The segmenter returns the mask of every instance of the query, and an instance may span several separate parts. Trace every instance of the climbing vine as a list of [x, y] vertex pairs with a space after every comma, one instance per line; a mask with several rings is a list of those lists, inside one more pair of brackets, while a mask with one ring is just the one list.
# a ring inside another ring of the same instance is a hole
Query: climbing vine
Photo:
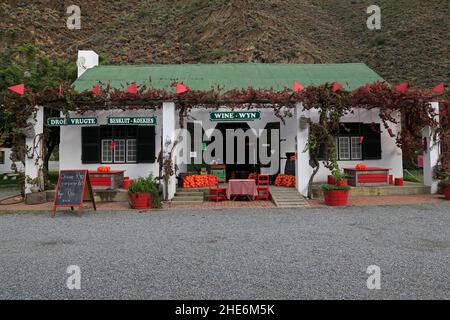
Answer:
[[[304, 110], [318, 110], [319, 121], [310, 121], [310, 136], [307, 144], [314, 173], [310, 180], [311, 185], [315, 174], [319, 169], [320, 162], [318, 158], [321, 146], [327, 149], [324, 165], [331, 170], [337, 169], [336, 150], [334, 137], [339, 129], [339, 119], [359, 108], [374, 111], [380, 118], [383, 126], [401, 149], [406, 157], [413, 159], [416, 151], [423, 150], [422, 129], [429, 126], [432, 130], [435, 143], [441, 142], [443, 150], [439, 171], [449, 172], [450, 132], [449, 125], [450, 121], [448, 93], [439, 96], [428, 90], [412, 89], [399, 92], [384, 82], [377, 82], [351, 92], [341, 89], [336, 91], [331, 83], [318, 86], [310, 86], [301, 91], [295, 92], [287, 88], [280, 91], [250, 88], [225, 91], [220, 87], [213, 87], [209, 90], [190, 90], [181, 94], [174, 93], [170, 90], [157, 89], [144, 86], [139, 87], [136, 95], [104, 84], [98, 95], [90, 91], [78, 92], [67, 83], [53, 88], [46, 88], [36, 93], [27, 91], [23, 97], [9, 91], [2, 95], [1, 111], [3, 120], [0, 135], [5, 139], [12, 139], [16, 146], [23, 138], [23, 130], [31, 124], [27, 123], [38, 105], [50, 109], [61, 111], [67, 115], [72, 111], [82, 114], [93, 111], [113, 109], [131, 110], [136, 109], [159, 109], [164, 101], [174, 101], [178, 110], [180, 127], [182, 127], [192, 108], [197, 107], [216, 109], [225, 106], [232, 110], [236, 108], [270, 108], [284, 123], [284, 118], [292, 116], [294, 107], [301, 102]], [[440, 102], [441, 122], [436, 121], [436, 112], [431, 105], [432, 100]], [[17, 157], [22, 157], [27, 151], [15, 150]], [[395, 133], [400, 121], [402, 125], [402, 131]]]

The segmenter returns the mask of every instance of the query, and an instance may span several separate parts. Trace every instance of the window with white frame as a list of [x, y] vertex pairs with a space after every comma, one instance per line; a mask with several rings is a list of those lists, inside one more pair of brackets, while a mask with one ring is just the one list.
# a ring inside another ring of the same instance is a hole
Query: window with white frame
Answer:
[[137, 148], [136, 139], [128, 139], [126, 149], [127, 147], [127, 162], [128, 162], [132, 163], [137, 161]]
[[350, 138], [351, 146], [351, 159], [354, 160], [358, 160], [362, 159], [362, 145], [360, 142], [360, 137], [352, 137]]
[[338, 156], [338, 160], [362, 160], [362, 146], [360, 143], [360, 137], [356, 136], [341, 136], [336, 139], [336, 145], [338, 152], [337, 151]]
[[104, 163], [112, 163], [113, 161], [113, 151], [112, 144], [113, 140], [109, 139], [103, 139], [101, 142], [102, 147], [101, 148], [101, 162]]
[[155, 154], [155, 126], [146, 126], [128, 125], [118, 126], [103, 125], [98, 127], [82, 127], [82, 163], [103, 163], [107, 164], [116, 163], [154, 163], [156, 159]]
[[348, 137], [338, 137], [338, 144], [337, 142], [338, 148], [338, 159], [341, 160], [349, 160], [351, 159], [350, 154], [350, 138]]
[[121, 139], [119, 140], [114, 140], [114, 162], [117, 163], [125, 163], [126, 161], [126, 145], [125, 140]]

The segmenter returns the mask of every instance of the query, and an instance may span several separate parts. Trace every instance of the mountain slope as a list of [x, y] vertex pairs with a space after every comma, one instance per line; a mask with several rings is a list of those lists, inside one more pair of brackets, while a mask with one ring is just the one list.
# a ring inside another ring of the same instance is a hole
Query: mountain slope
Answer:
[[0, 38], [2, 45], [26, 41], [36, 44], [51, 56], [75, 58], [77, 49], [92, 49], [107, 56], [110, 63], [153, 63], [246, 62], [324, 63], [341, 62], [365, 62], [387, 80], [394, 83], [409, 79], [415, 85], [428, 86], [449, 79], [448, 28], [447, 22], [449, 10], [447, 0], [378, 0], [377, 4], [382, 8], [382, 31], [369, 31], [366, 26], [366, 9], [374, 1], [341, 0], [337, 1], [323, 0], [214, 0], [136, 0], [96, 1], [76, 0], [82, 11], [81, 30], [67, 30], [65, 8], [75, 1], [34, 0], [30, 1], [3, 1], [0, 5]]

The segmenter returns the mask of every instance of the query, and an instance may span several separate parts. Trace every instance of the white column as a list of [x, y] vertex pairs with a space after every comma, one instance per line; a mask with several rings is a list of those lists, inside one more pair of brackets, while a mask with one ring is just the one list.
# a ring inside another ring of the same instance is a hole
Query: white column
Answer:
[[306, 120], [310, 118], [309, 111], [302, 111], [303, 105], [300, 103], [296, 105], [296, 110], [295, 114], [296, 120], [295, 124], [297, 128], [296, 143], [296, 153], [297, 157], [296, 164], [296, 188], [303, 196], [307, 196], [308, 192], [308, 182], [313, 170], [309, 164], [309, 151], [305, 151], [306, 145], [308, 141], [309, 133], [309, 125]]
[[[171, 102], [163, 102], [163, 117], [162, 132], [163, 132], [162, 136], [163, 142], [163, 153], [166, 157], [168, 153], [172, 149], [176, 136], [175, 137], [176, 131], [176, 112], [175, 103]], [[167, 199], [171, 200], [174, 196], [176, 191], [176, 178], [177, 177], [173, 176], [169, 178]], [[170, 141], [170, 145], [166, 145], [168, 141]], [[164, 191], [167, 188], [163, 188]]]
[[36, 107], [35, 114], [31, 116], [28, 122], [33, 126], [34, 130], [28, 130], [26, 133], [26, 137], [25, 141], [27, 150], [25, 161], [25, 167], [24, 171], [25, 175], [25, 193], [29, 193], [31, 192], [30, 188], [32, 184], [27, 183], [27, 178], [34, 179], [40, 177], [40, 183], [43, 184], [42, 168], [43, 166], [42, 154], [42, 150], [43, 144], [42, 145], [44, 122], [44, 111], [43, 107]]
[[[439, 155], [439, 145], [433, 139], [433, 133], [431, 128], [428, 126], [423, 129], [422, 136], [426, 141], [426, 150], [423, 155], [424, 157], [423, 165], [424, 185], [431, 187], [431, 193], [433, 194], [437, 193], [438, 187], [438, 180], [433, 179], [433, 172], [434, 168], [438, 163]], [[432, 102], [431, 104], [435, 111], [439, 114], [439, 102]], [[439, 116], [437, 116], [435, 121], [439, 121]]]

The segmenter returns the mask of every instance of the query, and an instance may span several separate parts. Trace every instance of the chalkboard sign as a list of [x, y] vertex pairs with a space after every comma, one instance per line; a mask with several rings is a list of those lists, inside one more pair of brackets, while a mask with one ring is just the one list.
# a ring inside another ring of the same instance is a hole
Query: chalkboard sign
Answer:
[[[92, 190], [89, 178], [88, 170], [62, 170], [59, 175], [58, 182], [56, 187], [53, 208], [53, 216], [55, 215], [57, 207], [69, 207], [73, 210], [74, 207], [79, 207], [79, 213], [82, 212], [83, 201], [91, 200], [96, 211], [96, 207]], [[87, 186], [87, 192], [85, 191]]]

